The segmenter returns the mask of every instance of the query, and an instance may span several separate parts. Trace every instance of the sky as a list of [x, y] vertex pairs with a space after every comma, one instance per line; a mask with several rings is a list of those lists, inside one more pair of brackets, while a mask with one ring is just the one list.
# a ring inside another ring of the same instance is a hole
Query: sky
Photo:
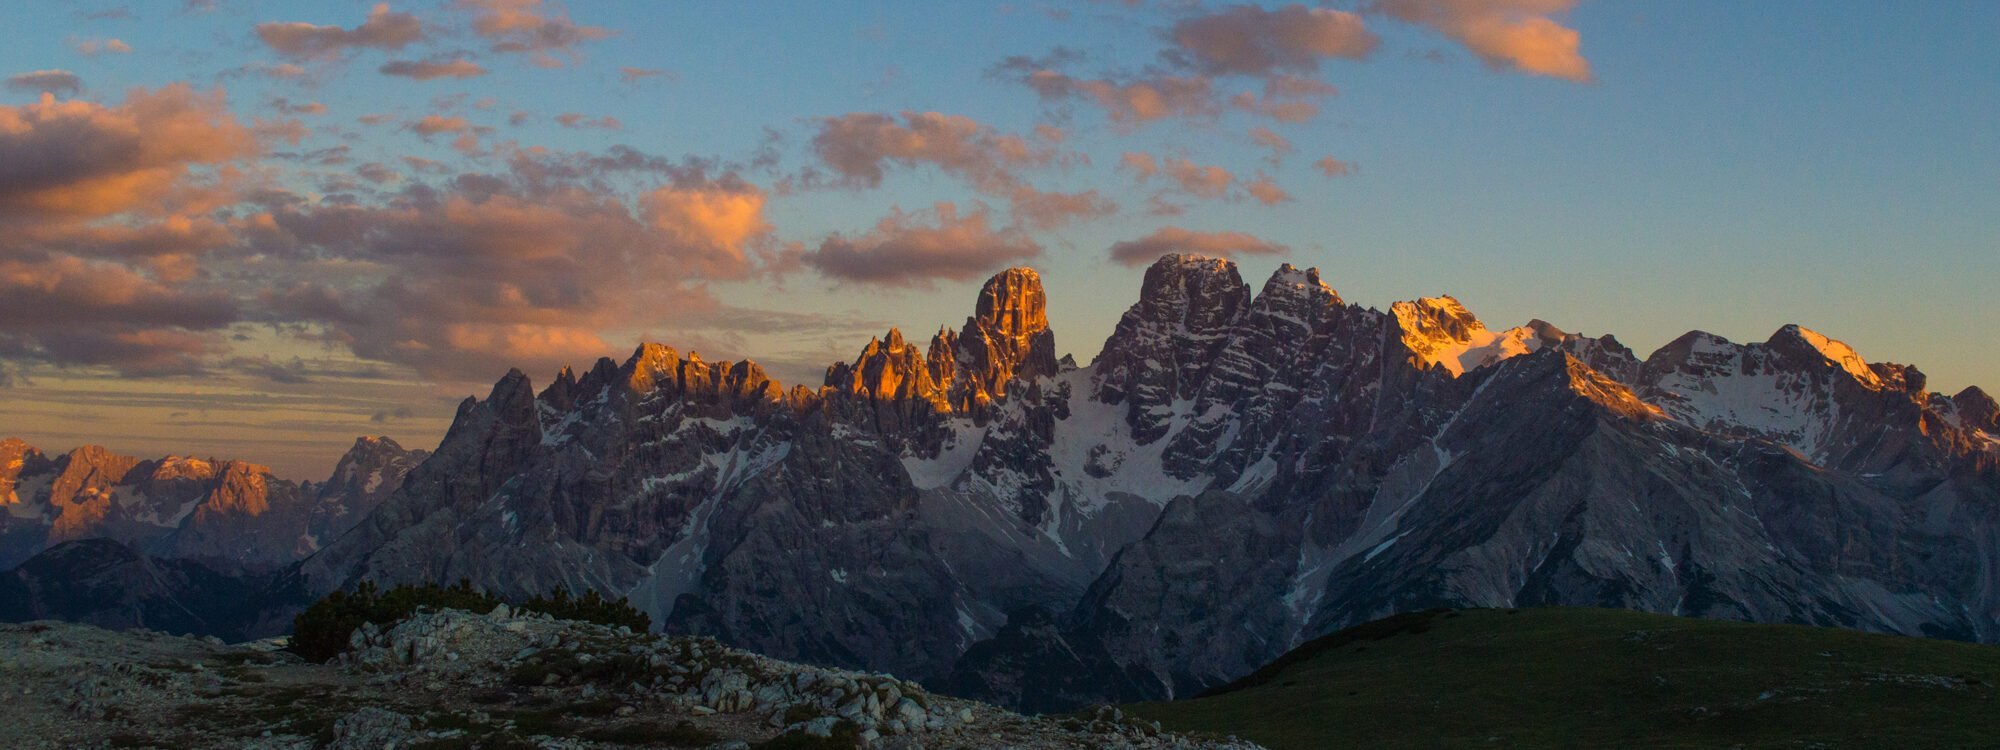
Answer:
[[2000, 266], [2000, 45], [2000, 4], [1979, 1], [1894, 4], [1788, 1], [1368, 0], [1299, 5], [1173, 1], [668, 3], [447, 0], [395, 2], [98, 1], [0, 5], [0, 332], [0, 430], [55, 452], [89, 442], [140, 455], [187, 454], [256, 460], [291, 478], [321, 479], [356, 435], [385, 434], [415, 448], [435, 445], [458, 404], [516, 366], [544, 384], [558, 367], [626, 356], [643, 339], [718, 359], [755, 358], [783, 381], [809, 384], [892, 325], [918, 336], [963, 323], [984, 277], [1015, 264], [1042, 270], [1059, 347], [1088, 362], [1137, 293], [1144, 264], [1165, 251], [1234, 256], [1253, 287], [1282, 263], [1315, 268], [1348, 302], [1382, 308], [1397, 300], [1450, 293], [1496, 329], [1540, 318], [1571, 331], [1614, 334], [1642, 355], [1695, 328], [1750, 343], [1794, 322], [1847, 342], [1871, 360], [1917, 364], [1937, 391], [2000, 385], [2000, 308], [1991, 292]]

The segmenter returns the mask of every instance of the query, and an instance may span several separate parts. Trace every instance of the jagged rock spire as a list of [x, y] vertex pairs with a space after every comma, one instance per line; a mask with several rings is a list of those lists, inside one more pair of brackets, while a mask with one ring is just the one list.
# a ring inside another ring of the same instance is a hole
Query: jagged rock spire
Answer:
[[969, 318], [957, 341], [956, 359], [963, 377], [955, 379], [952, 400], [959, 409], [976, 411], [1006, 395], [1007, 383], [1017, 378], [1034, 378], [1057, 373], [1054, 337], [1046, 318], [1046, 297], [1039, 274], [1030, 268], [1011, 268], [993, 276], [983, 285], [974, 317]]

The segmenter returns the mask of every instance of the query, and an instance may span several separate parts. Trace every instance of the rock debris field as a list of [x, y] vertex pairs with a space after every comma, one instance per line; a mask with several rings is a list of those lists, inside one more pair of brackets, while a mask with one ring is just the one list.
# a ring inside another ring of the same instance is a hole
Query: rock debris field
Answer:
[[1179, 736], [1107, 707], [1068, 716], [1028, 717], [976, 702], [939, 696], [894, 677], [791, 664], [724, 647], [709, 639], [656, 635], [511, 611], [502, 606], [487, 615], [451, 610], [420, 614], [384, 629], [369, 625], [355, 632], [348, 651], [328, 664], [310, 664], [268, 642], [228, 646], [216, 640], [52, 622], [0, 625], [0, 687], [9, 720], [0, 723], [0, 746], [12, 748], [267, 748], [272, 750], [412, 748], [845, 748], [1257, 748], [1244, 740]]

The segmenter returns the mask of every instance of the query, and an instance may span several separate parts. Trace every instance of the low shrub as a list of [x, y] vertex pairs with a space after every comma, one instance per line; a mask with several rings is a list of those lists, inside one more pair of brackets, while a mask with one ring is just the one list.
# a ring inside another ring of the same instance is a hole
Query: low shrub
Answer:
[[[384, 591], [371, 582], [363, 582], [351, 591], [335, 591], [311, 605], [294, 619], [290, 650], [309, 661], [326, 662], [346, 649], [353, 632], [367, 622], [386, 627], [419, 612], [449, 608], [484, 613], [503, 603], [503, 599], [475, 588], [468, 579], [448, 587], [433, 584], [399, 585]], [[561, 588], [548, 595], [534, 597], [517, 605], [519, 609], [543, 613], [561, 619], [589, 622], [613, 627], [624, 626], [643, 633], [652, 625], [649, 616], [633, 607], [627, 599], [610, 599], [592, 590], [578, 597]]]

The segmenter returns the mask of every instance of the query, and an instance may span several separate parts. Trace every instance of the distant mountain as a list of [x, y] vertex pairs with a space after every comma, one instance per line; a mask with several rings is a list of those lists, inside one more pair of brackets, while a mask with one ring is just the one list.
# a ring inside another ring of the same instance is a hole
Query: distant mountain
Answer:
[[398, 487], [403, 476], [427, 454], [405, 450], [387, 438], [359, 438], [325, 484], [298, 484], [274, 477], [268, 468], [245, 462], [172, 456], [152, 461], [117, 455], [97, 446], [85, 446], [52, 458], [17, 439], [0, 440], [0, 569], [11, 568], [49, 548], [69, 541], [100, 538], [118, 541], [150, 557], [199, 561], [217, 570], [239, 572], [275, 569], [303, 558], [356, 523]]
[[471, 581], [504, 595], [523, 596], [562, 586], [628, 595], [672, 631], [701, 633], [782, 658], [893, 672], [1008, 705], [1048, 710], [1095, 700], [1181, 697], [1231, 681], [1310, 638], [1396, 612], [1440, 606], [1594, 605], [1760, 622], [1796, 622], [1984, 641], [2000, 638], [2000, 409], [1983, 393], [1931, 394], [1915, 367], [1868, 362], [1841, 343], [1793, 325], [1749, 346], [1695, 332], [1642, 359], [1611, 337], [1573, 335], [1545, 322], [1492, 331], [1449, 296], [1398, 303], [1385, 312], [1347, 304], [1311, 270], [1283, 267], [1254, 292], [1229, 261], [1170, 255], [1148, 269], [1137, 300], [1087, 368], [1058, 355], [1039, 276], [1018, 268], [990, 279], [966, 322], [916, 344], [894, 329], [828, 371], [820, 388], [781, 387], [752, 362], [711, 362], [654, 343], [578, 374], [565, 368], [538, 394], [517, 370], [461, 406], [443, 443], [364, 521], [285, 573], [273, 590], [292, 607], [357, 581]]
[[12, 570], [0, 574], [0, 622], [58, 619], [118, 629], [143, 628], [179, 634], [214, 635], [238, 642], [245, 637], [244, 624], [255, 616], [260, 580], [223, 574], [194, 561], [153, 559], [121, 543], [108, 539], [89, 539], [61, 543]]

